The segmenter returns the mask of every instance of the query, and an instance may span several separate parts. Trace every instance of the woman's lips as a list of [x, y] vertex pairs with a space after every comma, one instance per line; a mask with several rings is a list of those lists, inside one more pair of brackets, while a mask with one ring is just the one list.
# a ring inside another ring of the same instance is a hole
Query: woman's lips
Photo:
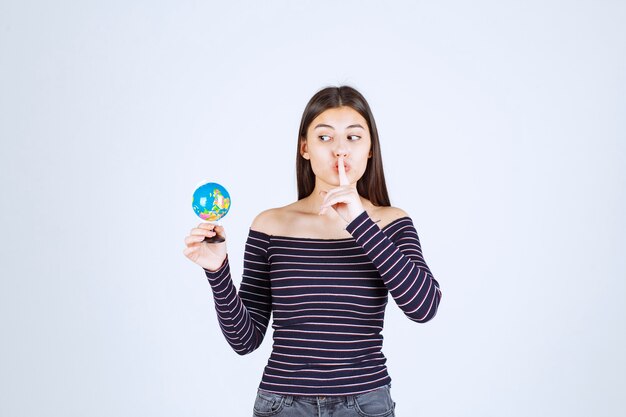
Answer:
[[[350, 171], [350, 167], [349, 164], [345, 163], [345, 161], [344, 160], [344, 165], [345, 171], [346, 173]], [[335, 171], [338, 172], [339, 172], [339, 167], [337, 162], [334, 167]]]

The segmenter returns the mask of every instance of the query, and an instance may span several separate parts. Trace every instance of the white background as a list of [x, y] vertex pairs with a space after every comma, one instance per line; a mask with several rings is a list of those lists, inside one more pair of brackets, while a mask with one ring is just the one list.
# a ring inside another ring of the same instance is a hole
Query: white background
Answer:
[[193, 189], [202, 179], [220, 182], [232, 192], [232, 210], [224, 220], [236, 286], [240, 283], [244, 242], [252, 219], [262, 210], [296, 200], [295, 165], [297, 130], [306, 101], [323, 86], [353, 85], [367, 97], [378, 123], [391, 202], [411, 214], [427, 261], [444, 292], [439, 312], [433, 321], [420, 325], [407, 320], [391, 300], [387, 310], [385, 348], [398, 416], [622, 416], [626, 383], [625, 342], [626, 81], [626, 5], [619, 1], [252, 1], [248, 2], [164, 1], [4, 1], [0, 4], [0, 171], [1, 175], [0, 414], [4, 416], [248, 416], [271, 348], [271, 332], [258, 351], [240, 358], [226, 343], [216, 321], [211, 291], [201, 269], [182, 256], [184, 236], [200, 221], [190, 208]]

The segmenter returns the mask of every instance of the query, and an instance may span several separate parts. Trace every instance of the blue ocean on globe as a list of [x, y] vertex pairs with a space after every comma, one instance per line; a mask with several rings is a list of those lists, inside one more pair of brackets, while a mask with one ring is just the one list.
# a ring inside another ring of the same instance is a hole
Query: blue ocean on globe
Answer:
[[230, 195], [226, 189], [220, 184], [212, 182], [208, 182], [198, 187], [193, 194], [192, 205], [193, 209], [197, 216], [207, 221], [217, 221], [226, 215], [229, 210], [231, 203]]

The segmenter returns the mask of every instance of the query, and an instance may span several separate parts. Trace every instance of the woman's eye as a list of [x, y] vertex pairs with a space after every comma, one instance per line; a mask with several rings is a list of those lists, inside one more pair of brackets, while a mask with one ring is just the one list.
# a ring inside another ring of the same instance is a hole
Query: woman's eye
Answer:
[[[332, 136], [328, 135], [320, 135], [319, 138], [322, 142], [327, 142], [331, 140], [332, 138]], [[349, 141], [356, 141], [362, 138], [360, 137], [362, 136], [354, 135], [348, 135], [347, 137]]]

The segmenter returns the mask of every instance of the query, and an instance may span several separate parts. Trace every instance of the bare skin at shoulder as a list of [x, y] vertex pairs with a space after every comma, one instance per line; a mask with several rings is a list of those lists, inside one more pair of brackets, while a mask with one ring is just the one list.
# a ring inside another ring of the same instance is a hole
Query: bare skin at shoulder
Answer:
[[[351, 234], [345, 230], [346, 224], [336, 213], [330, 211], [323, 215], [319, 215], [319, 206], [315, 206], [317, 202], [308, 197], [285, 206], [266, 210], [257, 216], [252, 225], [252, 229], [269, 235], [278, 236], [311, 238], [320, 239], [335, 239], [350, 238]], [[362, 198], [363, 206], [370, 216], [381, 228], [395, 219], [407, 215], [402, 210], [392, 207], [376, 207], [369, 200]]]

